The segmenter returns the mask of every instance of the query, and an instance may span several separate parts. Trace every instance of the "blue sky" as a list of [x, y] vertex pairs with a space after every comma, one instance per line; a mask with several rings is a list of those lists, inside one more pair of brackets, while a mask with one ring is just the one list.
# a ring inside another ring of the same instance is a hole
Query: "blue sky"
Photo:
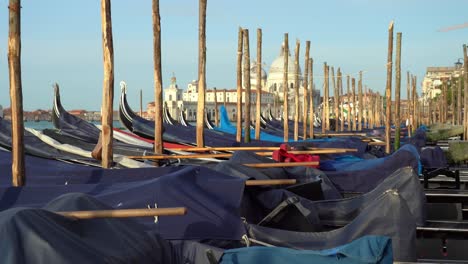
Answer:
[[[344, 74], [356, 74], [359, 70], [364, 70], [364, 84], [376, 91], [384, 91], [386, 80], [387, 29], [390, 21], [395, 20], [395, 32], [403, 32], [402, 61], [402, 72], [410, 71], [418, 76], [418, 83], [422, 80], [427, 66], [452, 66], [455, 61], [462, 56], [462, 44], [468, 42], [468, 28], [445, 32], [437, 32], [441, 28], [468, 22], [468, 1], [460, 0], [437, 1], [433, 0], [394, 0], [390, 1], [362, 0], [329, 0], [325, 1], [299, 0], [282, 1], [278, 0], [208, 0], [207, 19], [207, 84], [209, 88], [235, 88], [236, 79], [237, 29], [241, 26], [250, 30], [251, 58], [255, 58], [256, 29], [260, 27], [263, 31], [263, 61], [268, 65], [278, 56], [284, 33], [289, 32], [290, 48], [297, 38], [301, 41], [301, 66], [303, 62], [305, 41], [310, 39], [317, 87], [322, 85], [321, 75], [324, 61], [336, 68], [340, 66]], [[100, 14], [100, 0], [65, 1], [61, 0], [22, 0], [22, 73], [24, 106], [25, 110], [48, 109], [52, 107], [53, 83], [58, 82], [61, 88], [62, 101], [66, 109], [79, 109], [98, 110], [101, 104], [103, 71]], [[119, 82], [124, 79], [128, 85], [130, 103], [136, 108], [138, 104], [139, 89], [143, 89], [144, 103], [154, 100], [151, 1], [113, 0], [112, 12], [115, 70], [115, 109], [120, 91]], [[160, 0], [162, 25], [163, 85], [168, 86], [173, 72], [176, 76], [179, 86], [183, 88], [197, 76], [198, 46], [198, 0]], [[0, 17], [4, 19], [0, 26], [0, 105], [9, 106], [7, 54], [8, 18], [8, 0], [0, 0]], [[403, 88], [407, 84], [403, 78]]]

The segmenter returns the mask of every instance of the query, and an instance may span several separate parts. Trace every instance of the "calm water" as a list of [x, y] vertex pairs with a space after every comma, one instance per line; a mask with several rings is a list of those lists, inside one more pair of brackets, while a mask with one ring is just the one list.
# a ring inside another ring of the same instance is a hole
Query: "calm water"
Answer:
[[[25, 127], [33, 128], [34, 129], [38, 130], [49, 129], [53, 129], [54, 127], [53, 123], [48, 121], [41, 121], [37, 122], [31, 121], [28, 121], [24, 122]], [[123, 129], [123, 125], [119, 122], [121, 121], [115, 121], [114, 120], [113, 125], [116, 128]], [[95, 124], [100, 124], [100, 122], [91, 122]]]

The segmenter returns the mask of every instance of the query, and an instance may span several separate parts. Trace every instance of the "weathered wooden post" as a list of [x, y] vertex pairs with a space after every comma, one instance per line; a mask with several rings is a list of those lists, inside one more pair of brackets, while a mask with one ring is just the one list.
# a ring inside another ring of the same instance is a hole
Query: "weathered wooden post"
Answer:
[[453, 79], [451, 82], [450, 92], [451, 90], [451, 113], [452, 111], [451, 120], [451, 124], [454, 125], [455, 125], [455, 93], [454, 86], [455, 88], [454, 81]]
[[442, 93], [442, 97], [441, 106], [443, 110], [442, 120], [444, 124], [447, 120], [447, 83], [445, 80], [443, 83]]
[[[465, 111], [464, 112], [464, 140], [468, 140], [468, 116], [467, 112], [468, 106], [468, 95], [465, 91], [464, 97], [464, 107]], [[468, 92], [468, 63], [467, 46], [465, 45], [463, 45], [464, 59], [464, 88], [466, 92], [467, 90]]]
[[416, 107], [417, 91], [416, 93], [417, 85], [417, 76], [413, 76], [413, 83], [412, 100], [412, 107], [413, 115], [414, 117], [412, 123], [412, 127], [411, 125], [413, 132], [414, 132], [417, 126], [416, 117], [417, 119], [416, 112]]
[[198, 65], [198, 97], [197, 112], [196, 135], [197, 147], [204, 147], [204, 121], [206, 89], [206, 16], [207, 0], [199, 0], [199, 47], [198, 54], [199, 52]]
[[352, 130], [355, 131], [356, 131], [357, 128], [356, 123], [356, 91], [355, 82], [355, 78], [352, 78], [351, 82], [352, 84], [352, 105], [353, 103], [351, 119], [352, 119]]
[[11, 120], [12, 138], [12, 186], [22, 186], [26, 183], [25, 172], [24, 139], [23, 106], [21, 70], [21, 0], [9, 0], [9, 25], [8, 48], [8, 60], [10, 87]]
[[386, 113], [385, 126], [386, 154], [391, 152], [390, 142], [391, 144], [391, 105], [392, 99], [391, 101], [392, 93], [391, 95], [392, 81], [392, 65], [393, 43], [393, 21], [391, 21], [388, 31], [389, 31], [388, 40], [388, 49], [387, 72], [386, 95]]
[[362, 71], [360, 71], [359, 74], [358, 93], [358, 102], [359, 106], [358, 113], [358, 130], [361, 131], [362, 131], [363, 112], [364, 105], [363, 102], [363, 97], [362, 92], [363, 94], [362, 87]]
[[214, 116], [215, 122], [215, 124], [218, 128], [219, 124], [219, 112], [218, 108], [217, 93], [217, 89], [218, 88], [214, 87], [214, 110], [215, 118]]
[[344, 131], [344, 124], [345, 120], [344, 113], [344, 97], [343, 88], [342, 73], [339, 67], [338, 72], [338, 77], [339, 85], [340, 97], [339, 97], [341, 109], [340, 116], [341, 117], [340, 124], [340, 130], [338, 131]]
[[226, 106], [226, 89], [223, 89], [223, 104], [225, 108]]
[[299, 108], [300, 110], [299, 103], [299, 57], [300, 41], [296, 39], [295, 55], [295, 59], [294, 63], [295, 67], [294, 89], [295, 97], [295, 108], [294, 129], [294, 141], [298, 141], [299, 137], [299, 129], [298, 125], [299, 121]]
[[288, 78], [288, 68], [289, 50], [288, 37], [288, 33], [285, 33], [284, 38], [284, 46], [283, 55], [284, 57], [283, 74], [283, 124], [284, 142], [288, 142], [289, 138], [289, 126], [288, 95], [289, 91]]
[[152, 5], [153, 13], [152, 17], [153, 21], [153, 43], [154, 75], [155, 117], [154, 144], [154, 148], [155, 154], [163, 154], [163, 123], [162, 118], [157, 118], [162, 116], [163, 106], [162, 104], [163, 100], [162, 78], [161, 53], [161, 32], [160, 17], [159, 0], [153, 0]]
[[309, 109], [310, 107], [309, 114], [309, 136], [312, 140], [314, 137], [314, 123], [315, 119], [314, 108], [314, 92], [313, 63], [313, 58], [308, 59], [309, 69], [309, 90], [310, 98]]
[[114, 84], [114, 65], [112, 28], [111, 15], [111, 5], [110, 0], [101, 0], [101, 14], [103, 47], [104, 67], [103, 95], [102, 104], [102, 168], [111, 168], [113, 161], [113, 153], [112, 146], [113, 130], [112, 126], [113, 122], [113, 106], [114, 90], [113, 92]]
[[339, 96], [337, 86], [338, 85], [336, 80], [335, 78], [334, 69], [335, 68], [331, 67], [331, 73], [334, 96], [334, 108], [335, 126], [335, 131], [338, 131], [339, 126], [338, 125], [339, 112], [338, 114], [339, 107]]
[[238, 37], [238, 41], [237, 64], [237, 111], [236, 120], [237, 118], [236, 127], [236, 140], [237, 142], [241, 142], [242, 138], [242, 81], [243, 79], [242, 74], [243, 46], [243, 29], [239, 28]]
[[257, 73], [256, 71], [257, 76], [256, 95], [256, 115], [255, 134], [255, 138], [256, 140], [260, 140], [261, 123], [260, 117], [261, 113], [261, 107], [262, 85], [262, 81], [261, 77], [262, 71], [262, 61], [261, 63], [262, 57], [262, 31], [259, 27], [257, 30], [257, 69], [256, 67]]
[[249, 38], [249, 33], [248, 29], [244, 29], [244, 84], [245, 92], [244, 96], [245, 100], [244, 127], [244, 142], [250, 142], [250, 134], [251, 114], [251, 102], [250, 95], [251, 97], [250, 63]]
[[[307, 117], [308, 109], [308, 102], [311, 98], [308, 91], [309, 69], [310, 44], [310, 41], [306, 41], [305, 58], [304, 67], [304, 71], [303, 88], [304, 86], [303, 95], [303, 139], [307, 139], [307, 121], [308, 115]], [[313, 120], [309, 118], [309, 123], [310, 121], [313, 125]]]
[[397, 35], [396, 46], [396, 54], [395, 77], [395, 98], [396, 104], [395, 117], [396, 115], [395, 122], [396, 131], [395, 134], [395, 139], [394, 146], [395, 150], [398, 150], [400, 146], [400, 129], [401, 124], [400, 109], [400, 101], [401, 79], [401, 49], [402, 33], [398, 31]]
[[140, 113], [139, 113], [141, 117], [143, 114], [143, 98], [142, 100], [143, 94], [142, 89], [140, 89]]
[[457, 111], [456, 109], [457, 115], [457, 125], [462, 125], [462, 98], [461, 87], [462, 79], [461, 75], [460, 75], [457, 81]]
[[324, 79], [323, 90], [324, 92], [322, 106], [322, 133], [324, 134], [328, 128], [328, 124], [327, 120], [329, 119], [328, 108], [328, 79], [329, 81], [328, 72], [328, 67], [326, 62], [324, 62]]
[[352, 128], [351, 123], [351, 100], [350, 83], [350, 75], [347, 75], [347, 110], [348, 108], [347, 119], [346, 117], [348, 124], [348, 131], [351, 131]]
[[[410, 73], [411, 72], [407, 71], [407, 115], [408, 125], [410, 125], [409, 120], [410, 122], [411, 116], [411, 105], [410, 88]], [[408, 126], [408, 136], [411, 136], [411, 130]]]

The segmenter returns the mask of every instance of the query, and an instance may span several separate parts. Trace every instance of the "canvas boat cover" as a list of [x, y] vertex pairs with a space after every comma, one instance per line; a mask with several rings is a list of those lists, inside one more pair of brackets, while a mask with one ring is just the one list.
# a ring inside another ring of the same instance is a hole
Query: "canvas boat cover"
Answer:
[[247, 225], [249, 237], [267, 244], [295, 249], [319, 250], [336, 247], [350, 242], [366, 235], [372, 235], [387, 236], [391, 238], [394, 256], [395, 261], [416, 261], [416, 223], [404, 199], [394, 190], [388, 190], [375, 199], [366, 207], [349, 223], [343, 227], [325, 232], [306, 232], [282, 230], [250, 224]]
[[97, 219], [80, 221], [67, 218], [56, 214], [50, 211], [91, 210], [105, 210], [111, 207], [88, 195], [69, 193], [52, 200], [41, 209], [36, 209], [17, 207], [0, 212], [0, 235], [4, 242], [0, 248], [0, 263], [7, 263], [139, 263], [174, 263], [170, 245], [167, 241], [163, 240], [159, 235], [148, 233], [143, 226], [131, 219]]
[[342, 263], [353, 264], [389, 264], [393, 263], [392, 243], [388, 237], [380, 236], [365, 236], [355, 240], [348, 244], [331, 249], [317, 250], [298, 250], [280, 247], [260, 247], [256, 246], [252, 247], [226, 250], [223, 255], [220, 264], [241, 264], [265, 263], [276, 264], [289, 263], [300, 264], [321, 263], [338, 264]]

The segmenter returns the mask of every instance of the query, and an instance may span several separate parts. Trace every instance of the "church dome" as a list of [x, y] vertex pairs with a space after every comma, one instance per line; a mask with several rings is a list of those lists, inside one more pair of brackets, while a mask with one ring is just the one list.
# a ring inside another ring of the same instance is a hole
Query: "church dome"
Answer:
[[[273, 74], [275, 75], [279, 74], [283, 75], [284, 71], [284, 58], [285, 60], [284, 51], [284, 46], [282, 46], [280, 53], [280, 54], [273, 62], [270, 67], [269, 71], [269, 75]], [[295, 74], [295, 70], [294, 57], [291, 56], [290, 51], [288, 54], [288, 79], [290, 74]], [[299, 65], [299, 74], [301, 77], [301, 69]]]
[[[256, 80], [257, 78], [257, 63], [254, 63], [252, 67], [251, 65], [250, 72], [250, 76], [251, 80]], [[264, 81], [266, 81], [267, 77], [267, 75], [266, 71], [262, 68], [261, 73], [261, 79]]]

